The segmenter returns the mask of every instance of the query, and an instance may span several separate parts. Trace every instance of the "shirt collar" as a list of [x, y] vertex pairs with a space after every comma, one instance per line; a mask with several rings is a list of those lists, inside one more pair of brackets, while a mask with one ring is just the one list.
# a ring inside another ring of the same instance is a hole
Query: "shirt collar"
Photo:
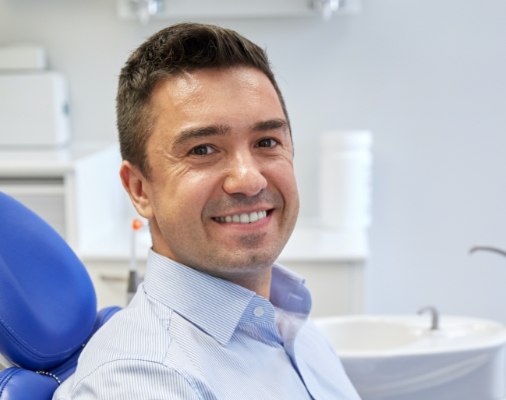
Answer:
[[[235, 331], [243, 315], [253, 299], [262, 299], [253, 292], [241, 286], [188, 267], [176, 262], [149, 249], [146, 275], [144, 281], [144, 288], [147, 295], [173, 310], [196, 325], [223, 345], [228, 343]], [[311, 299], [308, 291], [304, 285], [304, 280], [286, 269], [278, 265], [274, 265], [271, 284], [271, 301], [273, 305], [286, 311], [308, 316], [311, 306]]]
[[310, 312], [312, 304], [310, 292], [305, 285], [305, 279], [282, 266], [278, 264], [273, 265], [271, 285], [270, 300], [274, 306], [288, 312], [300, 315], [302, 317], [306, 319]]

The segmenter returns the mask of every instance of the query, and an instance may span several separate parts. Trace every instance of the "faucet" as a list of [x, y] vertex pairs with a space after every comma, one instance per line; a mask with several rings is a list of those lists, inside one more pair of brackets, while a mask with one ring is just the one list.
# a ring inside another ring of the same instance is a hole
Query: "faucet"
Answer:
[[503, 250], [495, 247], [489, 246], [473, 246], [469, 251], [470, 255], [471, 254], [477, 251], [487, 251], [494, 252], [501, 255], [506, 256], [506, 251]]
[[431, 306], [428, 306], [418, 310], [417, 314], [422, 314], [427, 312], [430, 313], [431, 319], [431, 325], [430, 330], [438, 330], [439, 328], [439, 313], [436, 308]]

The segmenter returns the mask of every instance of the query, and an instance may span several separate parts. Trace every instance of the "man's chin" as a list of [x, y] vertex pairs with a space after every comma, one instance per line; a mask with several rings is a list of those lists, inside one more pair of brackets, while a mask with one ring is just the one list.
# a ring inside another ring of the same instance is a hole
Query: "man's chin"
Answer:
[[264, 249], [248, 249], [235, 253], [235, 257], [229, 261], [229, 269], [246, 270], [261, 270], [265, 268], [270, 268], [274, 263], [278, 257], [280, 252], [276, 251], [267, 251]]

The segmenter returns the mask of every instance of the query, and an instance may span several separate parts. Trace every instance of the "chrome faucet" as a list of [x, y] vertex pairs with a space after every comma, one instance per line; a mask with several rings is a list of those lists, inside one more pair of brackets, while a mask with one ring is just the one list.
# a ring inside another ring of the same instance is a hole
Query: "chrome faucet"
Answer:
[[487, 251], [494, 252], [501, 255], [506, 256], [506, 251], [502, 250], [502, 249], [491, 246], [473, 246], [469, 251], [470, 255], [471, 254], [477, 251]]
[[427, 312], [430, 313], [431, 319], [431, 325], [430, 330], [438, 330], [439, 328], [439, 314], [438, 310], [434, 307], [430, 306], [421, 309], [416, 313], [418, 314], [422, 314]]

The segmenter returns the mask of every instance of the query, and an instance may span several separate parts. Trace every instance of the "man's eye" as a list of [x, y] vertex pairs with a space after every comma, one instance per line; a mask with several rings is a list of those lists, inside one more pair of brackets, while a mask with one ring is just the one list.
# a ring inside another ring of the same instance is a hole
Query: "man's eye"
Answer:
[[200, 145], [191, 149], [189, 153], [191, 155], [195, 155], [202, 156], [211, 154], [215, 151], [212, 146], [208, 145]]
[[260, 140], [257, 145], [259, 147], [265, 147], [269, 148], [274, 147], [279, 143], [274, 139], [270, 138], [267, 138]]

